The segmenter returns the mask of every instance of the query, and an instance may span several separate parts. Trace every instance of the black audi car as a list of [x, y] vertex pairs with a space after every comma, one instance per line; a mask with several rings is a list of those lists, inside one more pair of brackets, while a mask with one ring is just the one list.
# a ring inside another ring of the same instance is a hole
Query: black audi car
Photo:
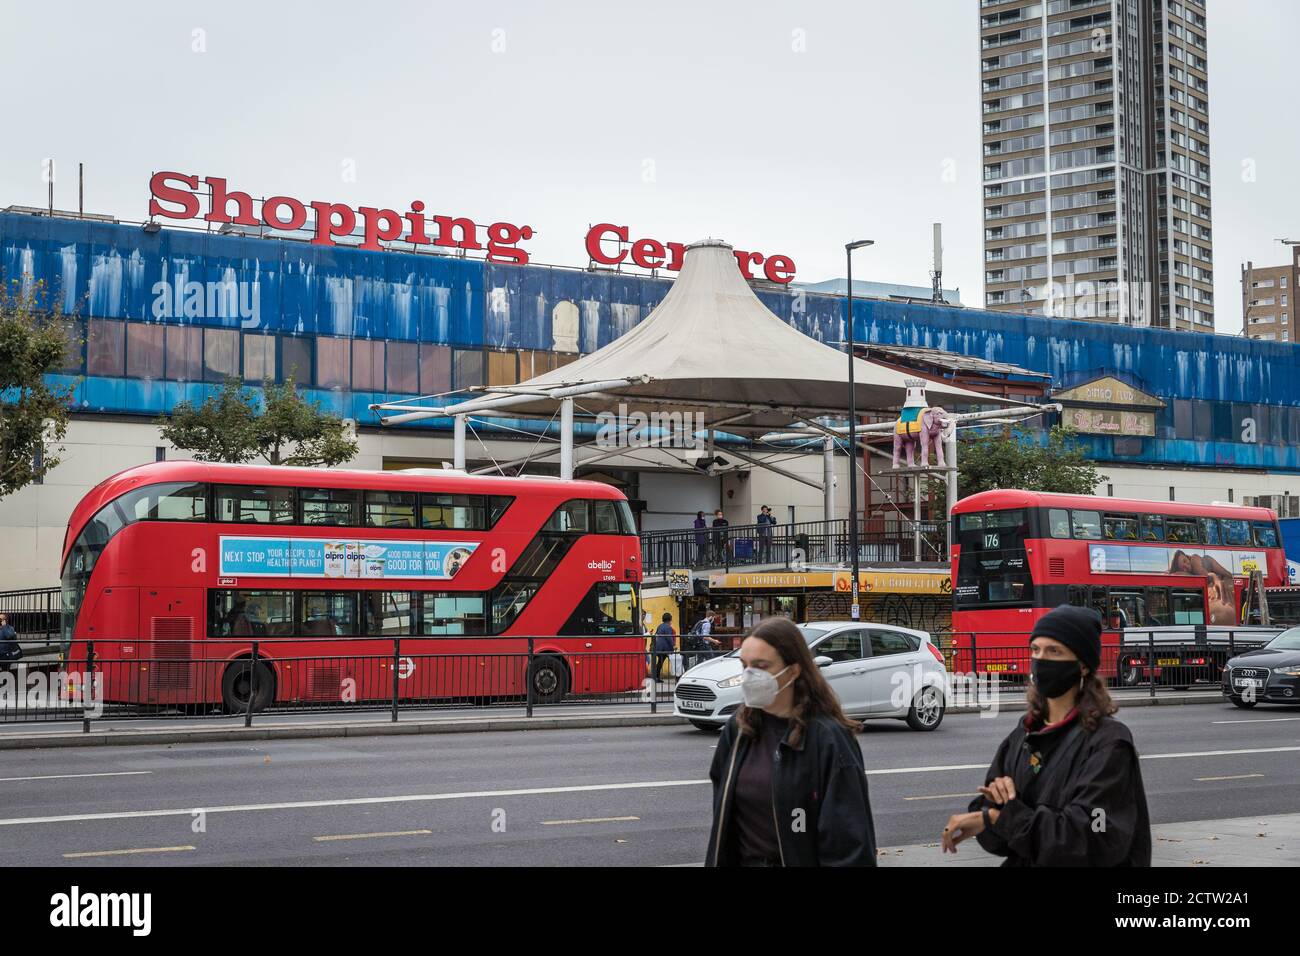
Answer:
[[1277, 635], [1264, 647], [1242, 653], [1231, 658], [1223, 670], [1222, 692], [1236, 707], [1249, 708], [1261, 702], [1300, 704], [1300, 627], [1293, 627]]

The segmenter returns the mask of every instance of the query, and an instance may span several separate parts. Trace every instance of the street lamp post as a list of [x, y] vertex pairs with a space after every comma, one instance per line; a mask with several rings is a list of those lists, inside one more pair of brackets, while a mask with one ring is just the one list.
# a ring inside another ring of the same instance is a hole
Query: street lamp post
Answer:
[[851, 553], [851, 618], [857, 621], [860, 617], [859, 594], [859, 548], [857, 514], [858, 509], [856, 470], [857, 466], [855, 381], [854, 377], [855, 347], [852, 272], [852, 254], [854, 250], [872, 245], [874, 240], [859, 240], [846, 244], [848, 313], [847, 322], [849, 401], [848, 414], [848, 447], [850, 460], [849, 489], [849, 541]]

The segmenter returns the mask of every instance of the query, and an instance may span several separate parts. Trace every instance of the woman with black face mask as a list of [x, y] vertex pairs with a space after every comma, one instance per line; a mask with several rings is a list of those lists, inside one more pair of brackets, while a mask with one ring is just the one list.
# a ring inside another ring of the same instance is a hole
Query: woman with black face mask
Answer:
[[1152, 848], [1148, 810], [1136, 751], [1129, 728], [1112, 717], [1117, 708], [1096, 672], [1100, 664], [1102, 620], [1094, 609], [1062, 605], [1041, 618], [1031, 633], [1032, 662], [1027, 714], [999, 747], [979, 794], [966, 813], [951, 816], [941, 838], [944, 852], [955, 852], [959, 844], [973, 835], [987, 852], [1006, 857], [1008, 866], [1150, 866]]

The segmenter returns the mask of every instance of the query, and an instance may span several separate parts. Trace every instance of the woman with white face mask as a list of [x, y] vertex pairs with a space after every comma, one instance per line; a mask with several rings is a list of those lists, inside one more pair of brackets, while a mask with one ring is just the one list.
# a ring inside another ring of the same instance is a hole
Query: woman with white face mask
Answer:
[[745, 703], [722, 730], [710, 774], [713, 785], [713, 822], [705, 866], [876, 866], [876, 845], [862, 754], [854, 734], [861, 726], [845, 717], [834, 694], [814, 662], [802, 632], [786, 618], [769, 618], [756, 626], [740, 647]]

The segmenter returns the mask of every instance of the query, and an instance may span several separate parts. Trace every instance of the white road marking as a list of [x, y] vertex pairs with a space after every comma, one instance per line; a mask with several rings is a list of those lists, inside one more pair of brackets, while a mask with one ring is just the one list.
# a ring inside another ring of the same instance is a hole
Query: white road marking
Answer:
[[1255, 778], [1262, 778], [1266, 775], [1259, 773], [1247, 774], [1194, 778], [1195, 781], [1200, 782], [1235, 780]]
[[358, 834], [350, 834], [317, 836], [313, 837], [313, 841], [319, 842], [346, 841], [373, 838], [382, 838], [417, 835], [431, 835], [432, 831], [427, 829], [417, 829], [415, 830], [379, 832]]
[[133, 775], [148, 775], [154, 773], [151, 771], [131, 771], [127, 772], [113, 772], [47, 775], [4, 778], [0, 778], [0, 783], [7, 782], [32, 781], [43, 780], [124, 776]]
[[1212, 724], [1232, 724], [1245, 723], [1268, 722], [1279, 722], [1300, 721], [1300, 717], [1288, 717], [1286, 718], [1268, 718], [1246, 719], [1212, 721]]
[[156, 853], [191, 851], [197, 850], [191, 845], [178, 846], [128, 849], [101, 851], [96, 851], [64, 853], [63, 857], [69, 859], [145, 854]]
[[589, 824], [611, 822], [639, 821], [641, 817], [635, 816], [617, 816], [615, 817], [578, 819], [541, 821], [541, 825]]
[[[190, 816], [199, 809], [207, 813], [230, 813], [428, 802], [450, 800], [649, 789], [710, 785], [709, 779], [694, 779], [548, 787], [507, 790], [492, 790], [335, 799], [168, 809], [134, 810], [0, 819], [0, 826], [7, 826], [163, 817]], [[1153, 754], [1141, 755], [1144, 760], [1300, 752], [1300, 746]], [[986, 769], [987, 763], [879, 769], [867, 771], [867, 776]]]

